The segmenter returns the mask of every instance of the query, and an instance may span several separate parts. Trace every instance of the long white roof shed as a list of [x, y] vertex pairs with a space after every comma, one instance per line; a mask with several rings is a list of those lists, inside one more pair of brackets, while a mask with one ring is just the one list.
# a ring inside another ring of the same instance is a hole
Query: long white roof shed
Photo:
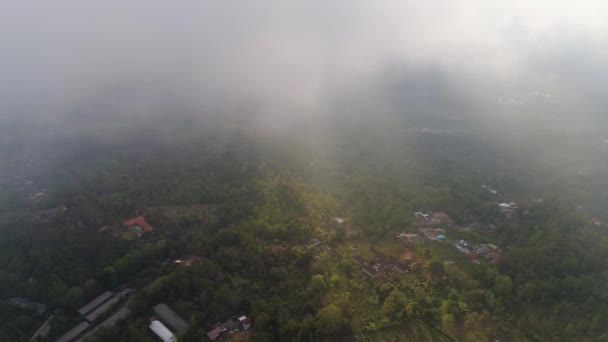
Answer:
[[167, 342], [175, 342], [176, 340], [174, 334], [158, 320], [154, 320], [150, 323], [149, 327], [162, 341]]
[[79, 313], [84, 316], [85, 315], [93, 310], [110, 298], [113, 294], [109, 291], [106, 291], [88, 303], [78, 310]]

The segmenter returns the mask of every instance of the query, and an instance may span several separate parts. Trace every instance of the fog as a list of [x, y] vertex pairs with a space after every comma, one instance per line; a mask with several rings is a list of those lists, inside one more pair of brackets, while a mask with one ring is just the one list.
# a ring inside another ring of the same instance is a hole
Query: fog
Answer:
[[47, 2], [1, 0], [0, 5], [0, 76], [0, 123], [15, 121], [57, 123], [69, 126], [77, 123], [113, 125], [127, 118], [174, 120], [179, 118], [234, 117], [271, 128], [305, 121], [313, 126], [328, 117], [398, 115], [461, 117], [486, 127], [523, 118], [539, 117], [572, 122], [603, 119], [608, 58], [608, 23], [603, 16], [608, 7], [604, 2], [538, 1], [303, 1], [105, 1], [89, 2], [60, 0]]

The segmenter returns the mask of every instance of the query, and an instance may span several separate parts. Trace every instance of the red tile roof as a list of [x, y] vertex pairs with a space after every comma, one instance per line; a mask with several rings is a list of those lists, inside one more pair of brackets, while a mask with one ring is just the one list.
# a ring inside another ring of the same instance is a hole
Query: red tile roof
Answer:
[[136, 226], [140, 226], [145, 232], [150, 232], [154, 231], [154, 228], [146, 222], [144, 216], [140, 216], [124, 221], [123, 224], [126, 227]]

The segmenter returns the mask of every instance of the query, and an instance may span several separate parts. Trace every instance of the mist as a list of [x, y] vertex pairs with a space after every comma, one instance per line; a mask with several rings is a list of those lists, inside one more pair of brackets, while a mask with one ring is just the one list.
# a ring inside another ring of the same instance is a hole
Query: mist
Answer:
[[608, 79], [608, 24], [601, 16], [608, 8], [598, 2], [572, 5], [567, 2], [541, 1], [531, 4], [521, 1], [455, 3], [450, 1], [388, 1], [376, 4], [368, 1], [287, 3], [279, 1], [189, 1], [174, 3], [159, 1], [109, 1], [90, 3], [63, 0], [49, 4], [7, 0], [0, 3], [2, 53], [0, 57], [0, 123], [5, 147], [24, 139], [26, 145], [78, 144], [81, 139], [118, 147], [133, 143], [147, 148], [191, 144], [214, 144], [219, 150], [240, 144], [260, 144], [261, 151], [290, 146], [303, 150], [301, 164], [310, 159], [322, 164], [335, 158], [338, 148], [352, 139], [381, 142], [375, 154], [390, 156], [395, 146], [414, 145], [420, 135], [477, 135], [478, 144], [489, 144], [540, 167], [570, 165], [595, 157], [594, 144], [606, 137], [605, 89]]
[[206, 0], [0, 1], [0, 336], [9, 341], [152, 340], [154, 332], [163, 340], [322, 341], [383, 340], [448, 341], [607, 340], [608, 217], [608, 96], [608, 2], [553, 0], [383, 0]]
[[573, 9], [567, 2], [541, 1], [530, 4], [524, 1], [485, 2], [477, 1], [460, 4], [448, 1], [413, 2], [393, 1], [374, 3], [365, 1], [285, 3], [278, 1], [189, 1], [174, 3], [159, 1], [109, 1], [90, 3], [64, 0], [50, 4], [6, 0], [0, 4], [2, 53], [0, 57], [0, 72], [3, 78], [0, 103], [2, 121], [13, 118], [59, 121], [111, 122], [126, 117], [176, 117], [183, 113], [192, 118], [230, 114], [275, 122], [317, 118], [339, 113], [340, 101], [350, 102], [347, 93], [366, 103], [359, 111], [410, 113], [473, 115], [479, 120], [493, 120], [496, 115], [505, 117], [534, 115], [557, 116], [573, 120], [592, 115], [597, 119], [605, 103], [603, 88], [606, 83], [607, 23], [600, 16], [608, 9], [600, 2], [579, 4]]

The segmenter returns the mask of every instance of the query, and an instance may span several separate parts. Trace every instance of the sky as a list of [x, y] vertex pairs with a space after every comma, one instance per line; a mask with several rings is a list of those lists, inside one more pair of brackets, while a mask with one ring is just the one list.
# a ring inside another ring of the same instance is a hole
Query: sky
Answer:
[[608, 1], [479, 1], [430, 0], [426, 1], [371, 1], [199, 0], [165, 1], [151, 0], [57, 1], [0, 0], [0, 122], [13, 119], [69, 122], [74, 120], [110, 122], [122, 117], [177, 117], [181, 112], [195, 117], [236, 114], [266, 123], [323, 117], [345, 111], [370, 115], [418, 111], [424, 114], [472, 115], [482, 120], [537, 115], [574, 119], [605, 117], [608, 49]]

